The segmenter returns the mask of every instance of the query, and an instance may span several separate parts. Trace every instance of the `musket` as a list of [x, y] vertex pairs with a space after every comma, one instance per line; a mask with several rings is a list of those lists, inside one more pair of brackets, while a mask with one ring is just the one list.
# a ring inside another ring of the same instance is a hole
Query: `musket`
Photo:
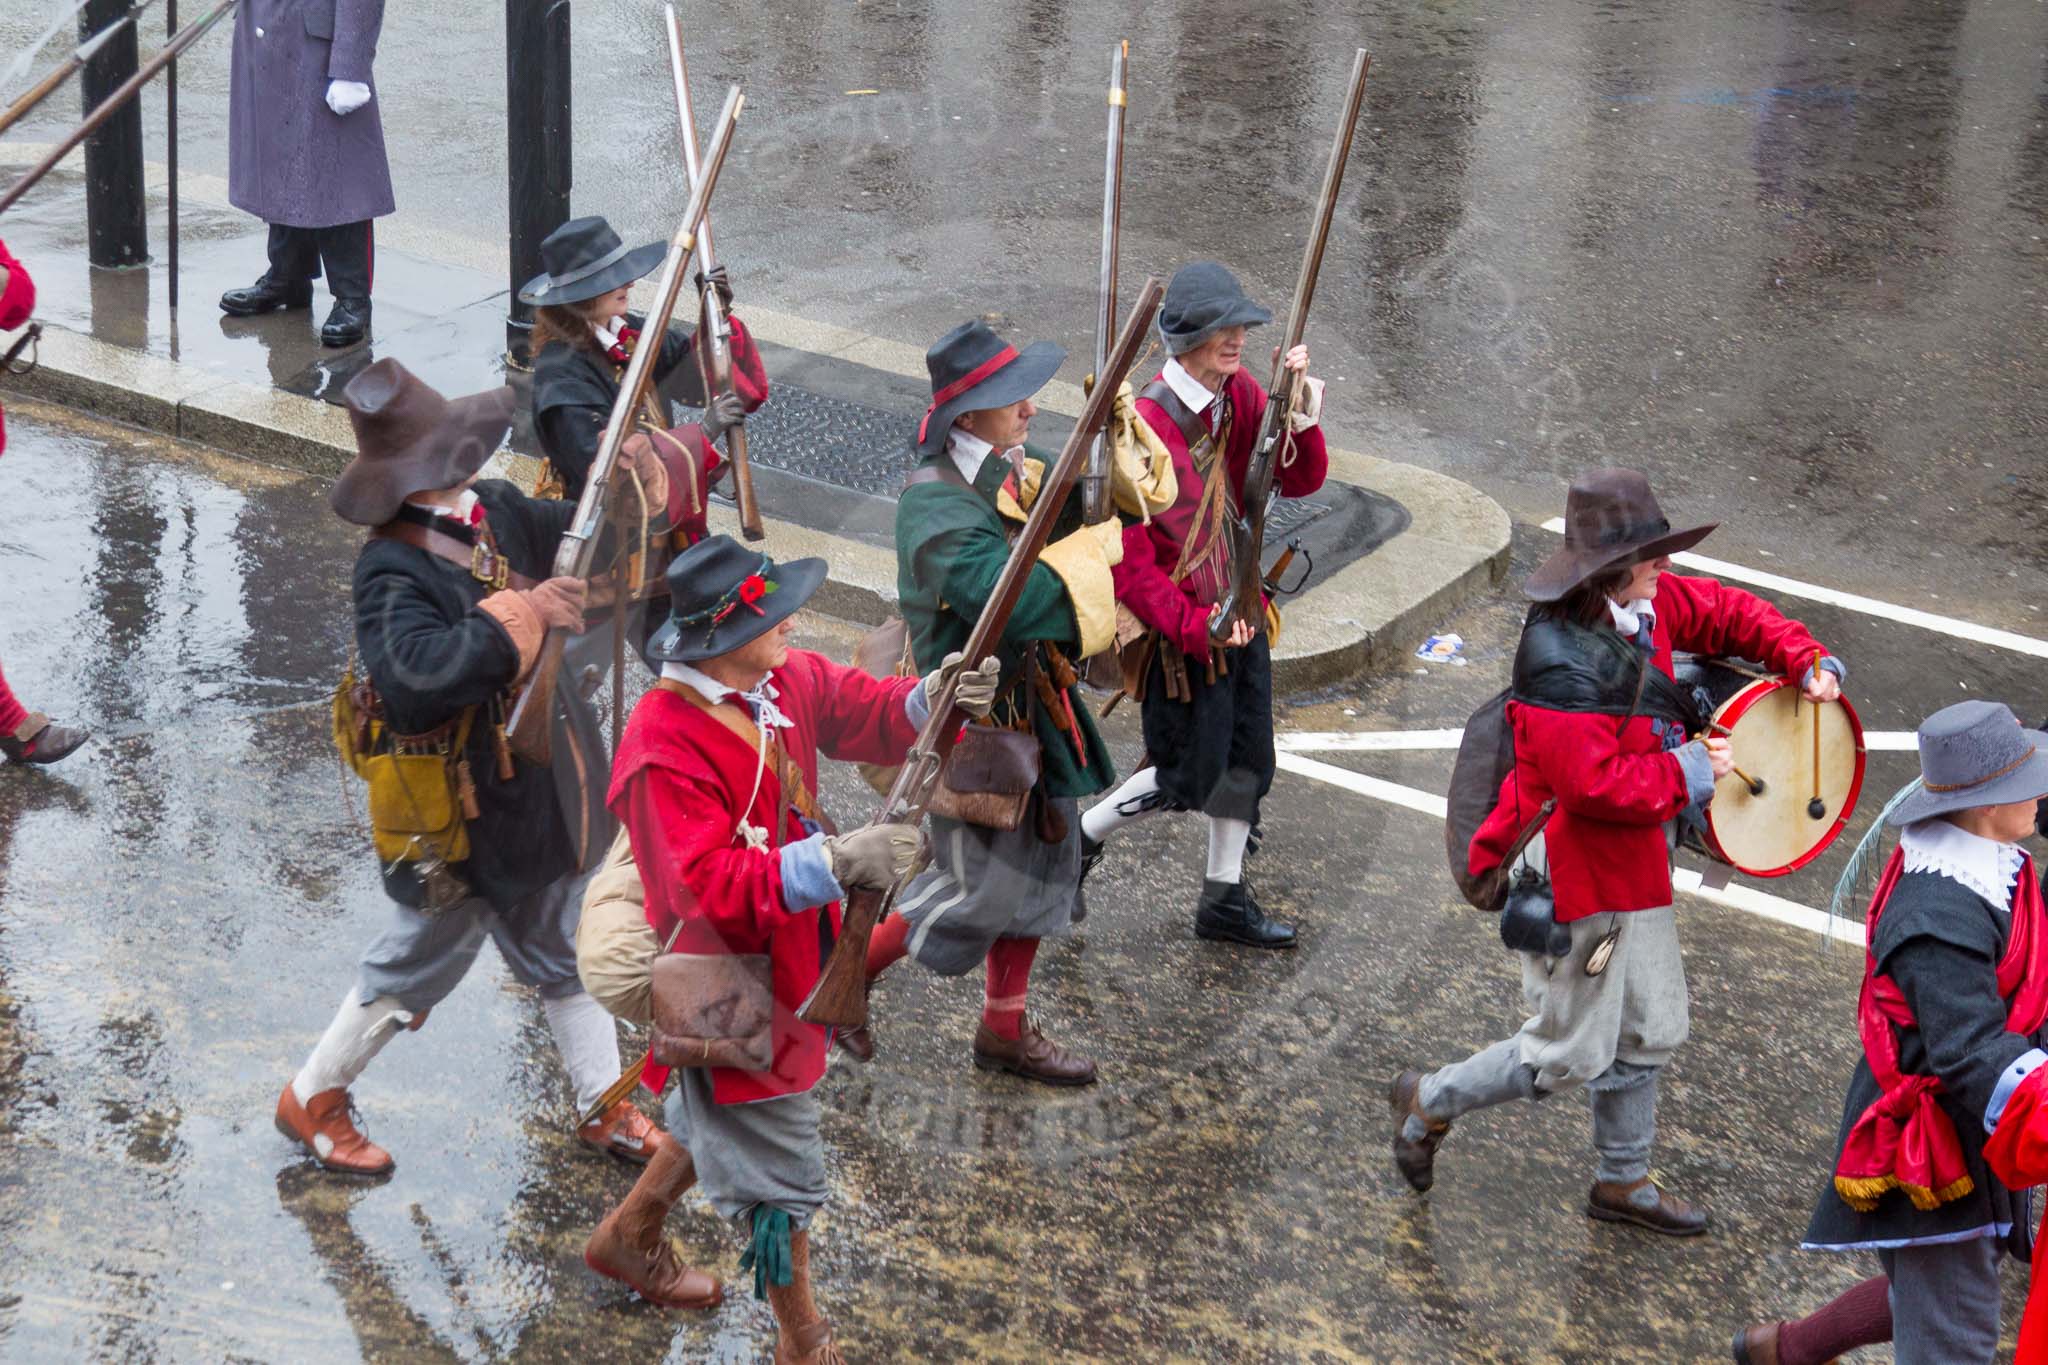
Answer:
[[[1059, 456], [1044, 479], [1029, 515], [962, 651], [966, 660], [980, 661], [993, 654], [1079, 473], [1089, 439], [1107, 423], [1118, 387], [1137, 359], [1163, 295], [1163, 284], [1155, 277], [1147, 279]], [[871, 933], [894, 901], [898, 887], [882, 892], [855, 888], [845, 899], [840, 931], [817, 985], [797, 1011], [799, 1018], [814, 1025], [857, 1028], [866, 1022], [866, 960]], [[954, 704], [956, 679], [950, 679], [931, 702], [929, 717], [903, 762], [882, 807], [870, 823], [916, 823], [922, 819], [941, 772], [967, 717]]]
[[1264, 524], [1273, 496], [1273, 483], [1292, 443], [1291, 421], [1300, 387], [1284, 366], [1287, 353], [1301, 343], [1363, 97], [1371, 57], [1363, 47], [1356, 52], [1345, 103], [1315, 211], [1315, 219], [1299, 271], [1284, 336], [1274, 362], [1262, 427], [1245, 475], [1239, 509], [1224, 525], [1230, 548], [1231, 578], [1212, 618], [1211, 639], [1218, 646], [1226, 643], [1235, 623], [1242, 618], [1257, 632], [1264, 630], [1264, 606], [1261, 592]]
[[[1127, 101], [1128, 40], [1122, 40], [1114, 52], [1107, 101], [1108, 106], [1102, 220], [1102, 245], [1094, 351], [1095, 373], [1101, 376], [1115, 332], [1125, 116]], [[1083, 518], [1088, 525], [1102, 522], [1115, 514], [1111, 498], [1110, 444], [1106, 433], [1095, 436], [1082, 480]]]
[[94, 57], [101, 48], [126, 26], [136, 22], [141, 13], [156, 0], [141, 0], [124, 15], [96, 33], [0, 113], [0, 135], [4, 135], [10, 128]]
[[4, 213], [78, 145], [139, 92], [145, 84], [208, 31], [235, 6], [238, 0], [220, 0], [215, 7], [170, 38], [163, 47], [96, 107], [39, 162], [16, 181], [0, 198], [0, 213]]
[[[657, 287], [655, 303], [646, 316], [641, 343], [634, 348], [572, 519], [561, 539], [552, 571], [556, 576], [589, 579], [609, 509], [613, 478], [624, 442], [634, 429], [634, 415], [649, 387], [663, 334], [676, 307], [697, 235], [732, 140], [735, 123], [745, 100], [736, 84], [729, 91], [706, 154], [704, 172], [694, 184], [689, 204], [670, 244]], [[515, 753], [530, 763], [545, 766], [551, 759], [550, 712], [565, 645], [561, 631], [551, 628], [544, 633], [539, 656], [507, 722], [507, 736]]]
[[[710, 279], [715, 261], [708, 216], [699, 230], [697, 245], [698, 270], [706, 283], [700, 292], [700, 325], [695, 339], [707, 404], [717, 396], [733, 393], [731, 327], [723, 303]], [[693, 186], [699, 175], [699, 162], [683, 45], [674, 4], [665, 6], [670, 59], [686, 174]], [[744, 422], [735, 422], [724, 434], [728, 461], [733, 475], [735, 499], [743, 537], [751, 542], [764, 539], [765, 533], [752, 479]]]

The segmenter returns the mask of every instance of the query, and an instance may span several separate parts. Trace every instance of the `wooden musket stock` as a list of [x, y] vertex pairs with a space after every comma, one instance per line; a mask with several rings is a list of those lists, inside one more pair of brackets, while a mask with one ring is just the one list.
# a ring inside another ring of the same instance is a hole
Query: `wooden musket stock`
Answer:
[[[978, 662], [993, 654], [1080, 470], [1089, 440], [1107, 422], [1117, 389], [1137, 359], [1163, 295], [1163, 285], [1155, 276], [1146, 282], [1056, 462], [1046, 474], [1030, 514], [962, 652], [965, 660]], [[818, 983], [798, 1011], [799, 1018], [816, 1025], [857, 1028], [866, 1022], [866, 959], [870, 936], [895, 899], [897, 887], [884, 892], [855, 889], [845, 899], [840, 933]], [[950, 682], [932, 702], [930, 716], [903, 762], [886, 800], [870, 824], [919, 822], [923, 816], [945, 762], [967, 717], [954, 706], [954, 682]]]
[[[1094, 371], [1102, 375], [1116, 328], [1117, 277], [1120, 248], [1120, 221], [1127, 83], [1128, 40], [1122, 40], [1113, 55], [1107, 102], [1108, 106], [1102, 228], [1102, 246], [1094, 352]], [[1083, 519], [1088, 525], [1102, 522], [1115, 514], [1111, 498], [1110, 443], [1105, 431], [1093, 438], [1082, 483]]]
[[[717, 396], [734, 392], [729, 320], [722, 300], [709, 280], [715, 264], [710, 222], [707, 216], [700, 229], [697, 244], [698, 271], [706, 280], [700, 294], [700, 325], [695, 339], [707, 405]], [[671, 66], [686, 176], [694, 187], [700, 172], [684, 50], [675, 9], [672, 3], [665, 7]], [[727, 456], [734, 480], [734, 494], [743, 536], [751, 542], [766, 537], [752, 479], [744, 421], [734, 423], [724, 434]]]
[[[139, 92], [141, 88], [232, 9], [238, 0], [221, 0], [213, 9], [181, 30], [128, 79], [97, 106], [39, 162], [17, 180], [0, 198], [0, 213], [4, 213], [78, 145]], [[106, 36], [120, 27], [118, 22], [80, 48], [80, 65]], [[11, 107], [8, 114], [18, 118]]]
[[[634, 415], [652, 381], [654, 364], [681, 291], [685, 273], [745, 99], [736, 85], [730, 88], [707, 154], [704, 172], [694, 185], [689, 205], [670, 245], [659, 280], [655, 304], [647, 315], [642, 344], [635, 346], [569, 528], [563, 534], [554, 564], [554, 576], [590, 578], [598, 541], [606, 521], [622, 444], [634, 428]], [[544, 766], [551, 761], [550, 714], [564, 647], [561, 631], [550, 628], [544, 636], [538, 660], [508, 719], [507, 732], [514, 751], [527, 762]]]
[[1264, 525], [1273, 496], [1273, 482], [1292, 439], [1290, 423], [1298, 391], [1285, 368], [1286, 353], [1301, 343], [1362, 101], [1371, 58], [1363, 48], [1355, 56], [1344, 107], [1316, 207], [1316, 217], [1298, 275], [1284, 336], [1275, 359], [1261, 431], [1245, 476], [1240, 509], [1224, 526], [1230, 542], [1232, 577], [1220, 601], [1210, 630], [1213, 644], [1225, 644], [1235, 623], [1242, 618], [1257, 631], [1264, 630], [1264, 608], [1261, 592]]

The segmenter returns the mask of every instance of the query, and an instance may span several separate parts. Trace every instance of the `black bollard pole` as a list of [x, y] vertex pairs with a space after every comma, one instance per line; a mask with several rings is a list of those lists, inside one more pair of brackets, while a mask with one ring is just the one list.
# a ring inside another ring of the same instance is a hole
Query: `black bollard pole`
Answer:
[[541, 270], [540, 244], [546, 236], [568, 218], [572, 173], [570, 133], [570, 0], [507, 0], [507, 113], [509, 204], [508, 238], [512, 297], [507, 326], [507, 356], [515, 366], [526, 368], [533, 313], [517, 296], [519, 288]]
[[[89, 259], [94, 266], [129, 268], [148, 261], [140, 101], [129, 101], [85, 141]], [[139, 69], [135, 24], [128, 24], [96, 53], [80, 71], [83, 108], [88, 114]], [[88, 0], [79, 14], [81, 42], [128, 14], [129, 0]]]
[[[174, 319], [179, 305], [179, 225], [177, 61], [173, 59], [165, 69], [167, 170], [167, 301]], [[166, 0], [166, 39], [178, 32], [177, 0]]]

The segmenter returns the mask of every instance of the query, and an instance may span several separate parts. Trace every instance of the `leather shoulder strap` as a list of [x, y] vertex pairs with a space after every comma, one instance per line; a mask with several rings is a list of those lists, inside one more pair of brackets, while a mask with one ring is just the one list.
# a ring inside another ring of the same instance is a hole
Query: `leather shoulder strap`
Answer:
[[1188, 407], [1163, 379], [1155, 379], [1141, 390], [1137, 397], [1149, 400], [1158, 405], [1176, 425], [1191, 450], [1197, 443], [1210, 437], [1210, 433], [1201, 416]]
[[[767, 748], [785, 797], [802, 814], [828, 833], [836, 834], [837, 830], [823, 813], [801, 770], [787, 755], [778, 738], [771, 733]], [[670, 678], [659, 678], [655, 687], [681, 697], [718, 721], [751, 749], [760, 750], [762, 729], [747, 718], [741, 708], [727, 702], [712, 703], [686, 684]]]
[[[502, 562], [504, 556], [494, 547], [475, 546], [440, 531], [408, 522], [394, 520], [376, 528], [370, 533], [372, 538], [383, 539], [410, 546], [457, 565], [483, 581], [490, 582], [491, 577], [480, 571], [493, 556]], [[523, 591], [537, 587], [539, 581], [517, 571], [504, 564], [505, 587]]]

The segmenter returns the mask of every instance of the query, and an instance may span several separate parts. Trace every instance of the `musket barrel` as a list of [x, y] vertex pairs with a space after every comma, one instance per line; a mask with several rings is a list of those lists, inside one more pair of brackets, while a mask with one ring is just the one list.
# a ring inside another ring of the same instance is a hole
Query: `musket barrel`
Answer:
[[[1128, 40], [1122, 40], [1113, 52], [1109, 87], [1103, 200], [1102, 243], [1094, 351], [1094, 374], [1103, 375], [1116, 329], [1125, 112], [1127, 107], [1127, 76]], [[1110, 492], [1109, 448], [1106, 434], [1097, 434], [1091, 445], [1083, 487], [1083, 520], [1092, 525], [1113, 516]]]

